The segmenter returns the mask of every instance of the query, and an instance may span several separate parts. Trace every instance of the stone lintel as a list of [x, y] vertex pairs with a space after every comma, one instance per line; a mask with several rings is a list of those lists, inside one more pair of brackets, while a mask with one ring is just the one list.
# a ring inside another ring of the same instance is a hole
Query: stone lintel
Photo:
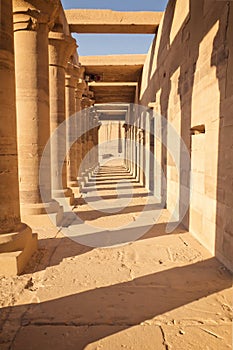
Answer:
[[113, 87], [130, 86], [135, 87], [139, 84], [136, 82], [92, 82], [88, 83], [89, 86], [96, 87]]
[[94, 56], [80, 56], [79, 58], [81, 63], [83, 67], [90, 66], [139, 66], [143, 66], [147, 55], [145, 54], [124, 54], [120, 55], [114, 55]]
[[71, 32], [84, 33], [121, 33], [125, 34], [129, 33], [146, 34], [151, 34], [156, 33], [158, 27], [162, 17], [163, 12], [123, 12], [108, 10], [78, 9], [72, 9], [70, 10], [66, 10], [65, 13]]

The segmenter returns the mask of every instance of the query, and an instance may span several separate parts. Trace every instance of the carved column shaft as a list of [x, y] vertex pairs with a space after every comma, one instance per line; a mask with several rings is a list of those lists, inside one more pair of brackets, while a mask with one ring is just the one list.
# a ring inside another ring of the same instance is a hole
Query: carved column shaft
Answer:
[[[14, 20], [15, 61], [16, 69], [16, 94], [17, 116], [18, 143], [19, 159], [20, 198], [21, 210], [22, 215], [39, 214], [45, 213], [51, 205], [51, 168], [49, 158], [46, 164], [46, 168], [43, 175], [43, 184], [40, 180], [40, 162], [45, 146], [49, 139], [50, 135], [49, 94], [48, 46], [48, 27], [51, 15], [57, 9], [44, 1], [40, 1], [39, 4], [42, 8], [34, 9], [34, 5], [35, 1], [23, 1], [13, 0]], [[40, 186], [43, 186], [43, 191], [46, 196], [43, 200], [47, 203], [43, 205], [40, 190]], [[41, 11], [46, 11], [46, 14]]]
[[[74, 51], [76, 46], [74, 39], [61, 33], [53, 31], [49, 33], [49, 64], [50, 86], [50, 121], [51, 133], [65, 120], [65, 68], [69, 58]], [[73, 197], [71, 189], [67, 188], [67, 177], [66, 158], [64, 164], [61, 155], [66, 147], [66, 132], [64, 129], [63, 137], [54, 137], [51, 144], [52, 174], [52, 183], [53, 195], [59, 197], [62, 193], [73, 201]]]
[[88, 131], [87, 133], [88, 127], [87, 121], [88, 111], [88, 100], [85, 96], [84, 98], [82, 98], [82, 120], [82, 124], [83, 132], [81, 140], [82, 142], [82, 158], [81, 173], [82, 177], [85, 173], [86, 171], [87, 158], [86, 160], [87, 148], [87, 139]]
[[[67, 164], [67, 168], [68, 186], [78, 186], [77, 178], [78, 176], [78, 164], [77, 166], [78, 148], [76, 138], [77, 129], [78, 125], [75, 113], [76, 111], [76, 94], [75, 90], [77, 83], [80, 68], [69, 63], [66, 70], [66, 107], [67, 129], [67, 138], [69, 150], [68, 155]], [[70, 148], [70, 144], [70, 143], [75, 141]]]
[[89, 140], [89, 144], [90, 160], [89, 158], [90, 163], [90, 167], [91, 171], [93, 171], [97, 165], [96, 156], [97, 145], [96, 144], [96, 136], [97, 118], [95, 111], [93, 111], [92, 113], [91, 111], [90, 121], [90, 125]]
[[98, 137], [99, 129], [101, 124], [100, 124], [98, 116], [95, 116], [95, 126], [93, 130], [93, 139], [94, 155], [94, 168], [96, 168], [99, 164], [98, 143]]
[[1, 108], [0, 139], [0, 220], [0, 233], [12, 232], [21, 222], [20, 217], [18, 179], [17, 151], [16, 136], [16, 117], [15, 94], [15, 83], [14, 60], [13, 35], [12, 8], [11, 2], [7, 0], [1, 0], [0, 50], [0, 104]]
[[17, 137], [16, 126], [15, 80], [14, 61], [13, 26], [12, 1], [6, 0], [0, 0], [0, 100], [0, 105], [1, 109], [0, 120], [0, 211], [0, 274], [13, 275], [22, 272], [31, 255], [35, 250], [37, 246], [37, 236], [32, 234], [31, 229], [26, 225], [21, 223], [19, 201], [18, 172], [17, 146], [16, 141]]
[[[94, 123], [93, 125], [94, 119], [93, 121], [93, 116], [95, 112], [91, 109], [89, 107], [88, 124], [89, 126], [87, 138], [87, 146], [88, 158], [87, 156], [88, 162], [87, 171], [90, 172], [92, 171], [94, 166], [93, 161], [94, 161], [93, 156], [94, 151], [93, 148], [93, 131]], [[94, 100], [90, 98], [89, 101], [90, 106], [94, 105]], [[91, 97], [93, 97], [93, 93], [92, 92]]]
[[89, 152], [90, 146], [90, 115], [89, 117], [90, 112], [89, 108], [93, 105], [94, 101], [87, 97], [82, 98], [82, 106], [84, 110], [82, 120], [83, 118], [83, 122], [85, 133], [83, 134], [82, 147], [82, 160], [83, 158], [82, 165], [82, 171], [83, 175], [88, 173], [90, 168], [90, 156]]
[[82, 135], [77, 139], [77, 170], [78, 174], [77, 179], [78, 177], [78, 184], [80, 179], [81, 173], [81, 169], [83, 150], [82, 151], [83, 144], [82, 142], [84, 138], [82, 134], [82, 133], [84, 129], [83, 121], [84, 121], [82, 109], [82, 104], [81, 102], [83, 93], [86, 87], [86, 84], [84, 80], [80, 78], [77, 85], [75, 93], [76, 110], [77, 122], [77, 129], [78, 135]]
[[88, 141], [88, 171], [91, 171], [93, 168], [93, 136], [93, 120], [92, 111], [89, 115], [89, 124]]

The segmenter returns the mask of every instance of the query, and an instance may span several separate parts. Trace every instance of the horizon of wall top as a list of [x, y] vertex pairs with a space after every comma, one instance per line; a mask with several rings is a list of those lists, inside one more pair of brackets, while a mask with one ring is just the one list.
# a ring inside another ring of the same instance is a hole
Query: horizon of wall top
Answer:
[[68, 10], [65, 10], [65, 15], [67, 19], [71, 33], [86, 33], [99, 34], [103, 33], [116, 34], [155, 34], [157, 30], [163, 14], [163, 12], [124, 12], [108, 10], [84, 9], [72, 9]]

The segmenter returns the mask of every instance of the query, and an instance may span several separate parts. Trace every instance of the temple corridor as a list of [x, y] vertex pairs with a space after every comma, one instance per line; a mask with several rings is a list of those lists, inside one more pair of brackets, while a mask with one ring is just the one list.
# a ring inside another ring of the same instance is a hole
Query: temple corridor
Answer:
[[[136, 241], [107, 248], [91, 248], [75, 242], [54, 229], [38, 229], [39, 248], [23, 275], [16, 277], [1, 279], [0, 298], [2, 307], [0, 349], [75, 349], [144, 349], [148, 350], [161, 349], [198, 349], [200, 342], [203, 349], [214, 349], [223, 350], [231, 348], [231, 301], [232, 295], [231, 278], [227, 270], [182, 227], [178, 227], [170, 234], [166, 233], [166, 224], [170, 214], [163, 208], [158, 222], [150, 227], [151, 214], [147, 213], [143, 221], [148, 227], [145, 234]], [[130, 175], [121, 162], [109, 161], [88, 181], [85, 191], [88, 199], [76, 205], [75, 210], [81, 218], [90, 224], [105, 229], [112, 229], [115, 235], [120, 235], [126, 225], [137, 219], [149, 193]], [[105, 214], [92, 208], [95, 203], [97, 192], [112, 211]], [[122, 182], [129, 185], [124, 190], [124, 197], [116, 193], [116, 185]], [[160, 210], [158, 203], [154, 202], [147, 207], [148, 211]], [[126, 209], [120, 210], [119, 205], [128, 197], [130, 201]], [[97, 182], [95, 195], [91, 195], [93, 188], [93, 181]]]
[[[152, 1], [153, 11], [143, 11], [146, 2], [138, 2], [142, 11], [130, 11], [136, 2], [107, 1], [120, 9], [96, 8], [83, 8], [77, 0], [0, 0], [0, 350], [221, 350], [232, 349], [233, 191], [233, 1], [176, 0]], [[113, 35], [121, 43], [122, 34], [134, 48], [132, 53], [127, 46], [122, 53], [114, 54]], [[105, 47], [107, 54], [98, 55], [101, 39], [106, 33], [110, 44]], [[150, 48], [146, 53], [140, 46], [148, 34]], [[92, 55], [80, 55], [82, 41]]]

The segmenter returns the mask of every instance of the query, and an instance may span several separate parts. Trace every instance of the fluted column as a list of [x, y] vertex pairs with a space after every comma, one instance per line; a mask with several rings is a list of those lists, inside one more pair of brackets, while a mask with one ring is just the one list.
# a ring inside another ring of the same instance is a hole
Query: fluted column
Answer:
[[[55, 25], [54, 30], [49, 33], [49, 65], [50, 87], [50, 121], [51, 133], [65, 120], [65, 70], [69, 58], [75, 50], [76, 46], [75, 40], [71, 37], [55, 30], [59, 29], [59, 25]], [[52, 174], [52, 192], [56, 199], [63, 195], [69, 199], [70, 204], [73, 204], [74, 197], [71, 189], [67, 187], [67, 175], [66, 158], [63, 164], [62, 157], [63, 153], [66, 148], [66, 131], [64, 128], [62, 137], [53, 137], [51, 144]]]
[[11, 275], [17, 274], [22, 272], [32, 253], [36, 250], [37, 244], [37, 235], [32, 235], [31, 229], [25, 224], [21, 223], [20, 212], [19, 197], [18, 174], [18, 160], [16, 138], [17, 140], [16, 122], [15, 85], [14, 56], [13, 31], [13, 25], [12, 2], [8, 0], [0, 0], [0, 96], [0, 106], [1, 110], [0, 119], [0, 210], [0, 274]]
[[[80, 67], [76, 66], [69, 62], [66, 71], [66, 110], [67, 128], [67, 132], [68, 144], [70, 144], [69, 140], [70, 141], [74, 139], [74, 132], [76, 135], [78, 124], [77, 126], [77, 121], [75, 117], [76, 107], [75, 94], [75, 90], [77, 83]], [[67, 170], [68, 186], [77, 187], [78, 185], [77, 176], [78, 178], [78, 164], [77, 166], [78, 148], [76, 140], [71, 147], [68, 153], [67, 162]]]
[[[27, 215], [52, 213], [58, 211], [59, 207], [58, 203], [51, 200], [51, 167], [49, 159], [46, 160], [46, 167], [40, 177], [40, 163], [44, 148], [50, 137], [49, 92], [48, 46], [48, 37], [49, 25], [57, 11], [59, 2], [55, 1], [49, 3], [45, 0], [29, 0], [25, 1], [19, 0], [13, 0], [15, 55], [16, 77], [16, 95], [17, 117], [18, 146], [19, 158], [19, 175], [20, 181], [19, 185], [20, 195], [21, 214], [26, 221], [32, 219]], [[43, 190], [43, 198], [42, 200], [40, 190]]]

